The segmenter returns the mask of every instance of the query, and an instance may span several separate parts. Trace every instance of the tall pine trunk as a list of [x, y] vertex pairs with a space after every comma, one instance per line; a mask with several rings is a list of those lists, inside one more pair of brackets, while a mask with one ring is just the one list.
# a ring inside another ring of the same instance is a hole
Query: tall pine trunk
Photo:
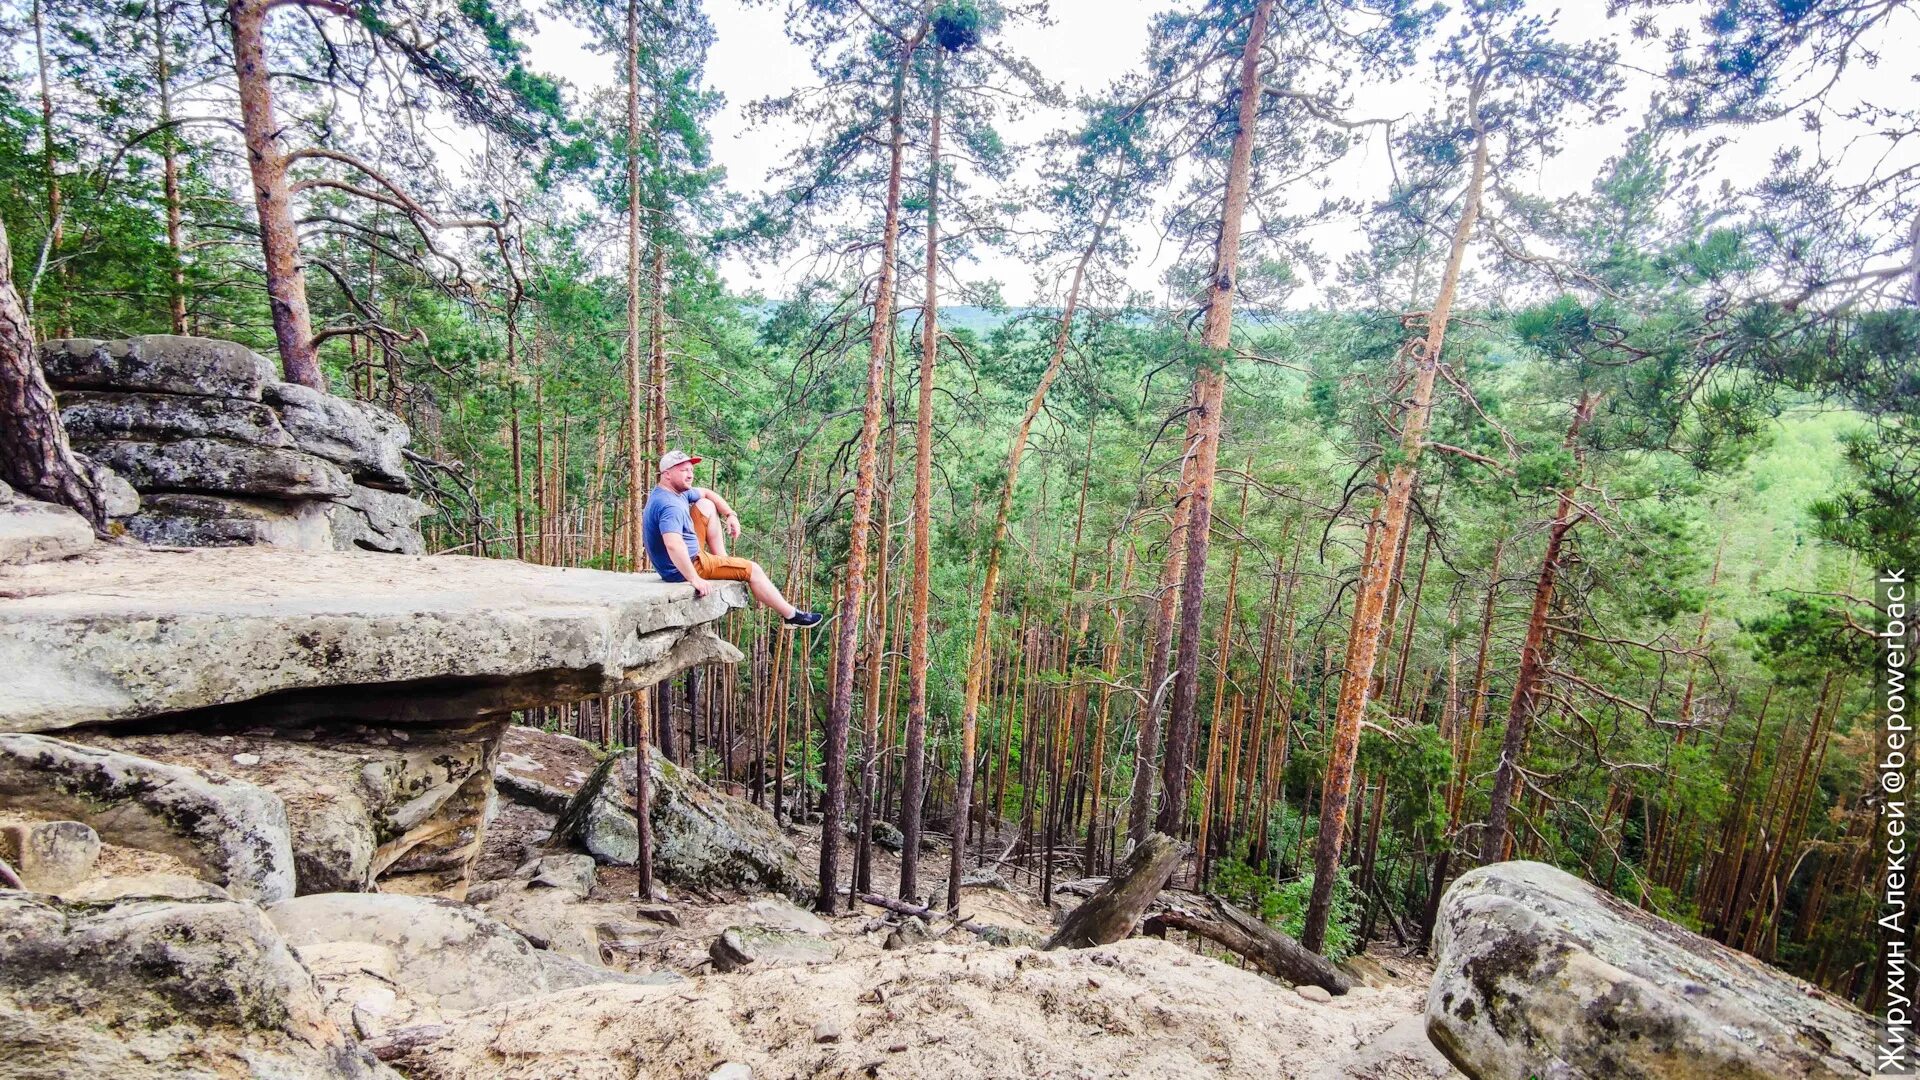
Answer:
[[[901, 815], [903, 843], [899, 889], [900, 898], [917, 903], [917, 870], [922, 824], [929, 640], [931, 477], [933, 402], [937, 355], [938, 198], [940, 185], [941, 102], [938, 89], [944, 51], [936, 50], [934, 70], [934, 105], [930, 122], [929, 166], [924, 293], [921, 350], [915, 434], [916, 450], [913, 506], [913, 560], [908, 669], [908, 713], [905, 740], [905, 773]], [[956, 821], [955, 851], [962, 848]]]
[[664, 237], [657, 235], [652, 240], [650, 326], [649, 331], [651, 366], [650, 391], [651, 405], [650, 424], [653, 436], [652, 455], [656, 460], [667, 453], [667, 393], [668, 377], [665, 332], [665, 309], [667, 298], [665, 275], [667, 254]]
[[[1492, 787], [1487, 825], [1482, 837], [1481, 864], [1501, 861], [1513, 799], [1519, 784], [1520, 759], [1544, 674], [1549, 612], [1562, 561], [1566, 537], [1583, 515], [1573, 504], [1573, 481], [1559, 493], [1555, 517], [1550, 525], [1515, 680], [1499, 763]], [[1572, 447], [1593, 406], [1593, 396], [1582, 395], [1564, 443]]]
[[1256, 6], [1240, 62], [1238, 120], [1231, 149], [1208, 305], [1204, 317], [1202, 343], [1206, 351], [1196, 371], [1193, 392], [1194, 417], [1186, 450], [1192, 465], [1180, 610], [1179, 642], [1163, 776], [1163, 793], [1157, 828], [1173, 836], [1183, 832], [1191, 778], [1188, 771], [1195, 734], [1200, 652], [1204, 610], [1204, 581], [1210, 541], [1213, 484], [1222, 432], [1226, 354], [1229, 344], [1242, 223], [1249, 193], [1258, 108], [1261, 94], [1258, 77], [1261, 54], [1273, 8], [1273, 0], [1262, 0]]
[[1110, 201], [1077, 263], [1060, 318], [1050, 362], [1038, 381], [1009, 447], [1007, 470], [988, 548], [963, 699], [961, 752], [958, 775], [946, 906], [951, 912], [958, 909], [965, 832], [968, 826], [974, 780], [979, 707], [983, 688], [990, 672], [991, 654], [989, 632], [1008, 524], [1019, 471], [1030, 431], [1064, 362], [1086, 270], [1101, 242], [1113, 211]]
[[322, 391], [326, 390], [317, 355], [286, 170], [286, 155], [279, 144], [280, 124], [274, 116], [266, 44], [266, 20], [275, 0], [231, 0], [228, 6], [243, 132], [259, 220], [268, 296], [285, 379]]
[[1379, 525], [1361, 572], [1336, 710], [1332, 743], [1322, 789], [1319, 830], [1316, 837], [1314, 883], [1301, 938], [1303, 946], [1317, 952], [1323, 948], [1341, 856], [1361, 725], [1368, 703], [1382, 632], [1382, 619], [1400, 543], [1406, 529], [1409, 506], [1433, 406], [1433, 391], [1451, 311], [1457, 294], [1466, 247], [1479, 216], [1488, 163], [1488, 143], [1477, 112], [1481, 85], [1477, 81], [1469, 94], [1468, 117], [1476, 132], [1470, 177], [1435, 304], [1426, 315], [1427, 335], [1410, 343], [1407, 352], [1415, 368], [1403, 416], [1399, 460], [1393, 465], [1376, 517]]
[[164, 3], [153, 5], [157, 63], [156, 78], [159, 100], [159, 120], [166, 128], [160, 135], [163, 166], [163, 193], [166, 209], [166, 237], [171, 260], [169, 271], [169, 322], [171, 332], [176, 335], [187, 334], [187, 312], [184, 270], [183, 212], [178, 163], [178, 145], [173, 130], [171, 71], [168, 53]]
[[889, 117], [890, 161], [881, 252], [881, 264], [875, 294], [864, 410], [857, 455], [852, 518], [843, 595], [839, 604], [835, 655], [823, 749], [823, 795], [819, 882], [814, 910], [830, 914], [837, 909], [838, 861], [846, 802], [846, 752], [853, 705], [854, 669], [864, 586], [884, 385], [892, 350], [895, 255], [898, 241], [904, 146], [903, 115], [906, 76], [917, 39], [902, 43], [893, 85]]

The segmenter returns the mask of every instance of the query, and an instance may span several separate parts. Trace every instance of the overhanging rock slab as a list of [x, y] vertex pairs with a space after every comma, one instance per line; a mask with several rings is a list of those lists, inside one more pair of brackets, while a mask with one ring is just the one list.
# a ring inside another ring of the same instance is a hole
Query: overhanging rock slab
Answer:
[[172, 551], [101, 550], [62, 561], [0, 569], [0, 731], [43, 732], [243, 704], [248, 718], [267, 721], [349, 715], [402, 723], [447, 720], [643, 687], [685, 668], [711, 661], [736, 662], [741, 657], [710, 625], [747, 601], [743, 587], [726, 583], [699, 600], [688, 585], [663, 583], [654, 575], [547, 567], [471, 557], [288, 552], [263, 547]]

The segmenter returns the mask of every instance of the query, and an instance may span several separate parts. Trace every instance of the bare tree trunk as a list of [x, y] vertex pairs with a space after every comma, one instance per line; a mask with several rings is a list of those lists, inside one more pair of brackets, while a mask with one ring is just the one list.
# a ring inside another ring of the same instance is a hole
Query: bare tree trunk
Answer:
[[1479, 215], [1488, 162], [1487, 140], [1478, 115], [1479, 83], [1469, 92], [1468, 115], [1476, 133], [1471, 172], [1443, 278], [1432, 310], [1426, 314], [1427, 336], [1408, 344], [1415, 370], [1403, 417], [1399, 460], [1393, 465], [1377, 516], [1381, 528], [1361, 572], [1336, 710], [1335, 724], [1321, 798], [1321, 818], [1316, 840], [1314, 886], [1303, 928], [1302, 944], [1317, 952], [1323, 948], [1343, 842], [1355, 759], [1381, 638], [1383, 610], [1400, 541], [1405, 531], [1411, 496], [1433, 408], [1433, 389], [1467, 245]]
[[267, 287], [277, 343], [286, 380], [324, 391], [325, 384], [313, 339], [313, 332], [286, 168], [286, 156], [279, 143], [280, 126], [273, 109], [266, 44], [266, 20], [275, 0], [229, 0], [228, 13], [234, 49], [242, 123], [260, 225]]
[[651, 426], [653, 434], [652, 455], [656, 460], [667, 453], [667, 385], [668, 377], [665, 334], [666, 285], [665, 281], [666, 251], [664, 239], [657, 235], [653, 242], [651, 266], [650, 344], [651, 366]]
[[1164, 704], [1179, 586], [1186, 547], [1185, 539], [1190, 505], [1186, 480], [1189, 469], [1183, 468], [1183, 478], [1177, 492], [1169, 529], [1167, 549], [1158, 584], [1154, 636], [1142, 689], [1145, 697], [1135, 748], [1135, 772], [1129, 799], [1129, 841], [1137, 846], [1150, 832], [1151, 801], [1161, 743], [1160, 721], [1165, 711]]
[[[1516, 676], [1499, 764], [1493, 781], [1487, 826], [1482, 838], [1481, 864], [1499, 861], [1503, 850], [1512, 801], [1519, 784], [1520, 758], [1544, 673], [1548, 617], [1562, 557], [1564, 540], [1583, 514], [1573, 506], [1571, 483], [1558, 497], [1556, 514], [1549, 530]], [[1572, 419], [1564, 444], [1572, 447], [1593, 406], [1593, 395], [1584, 393]]]
[[626, 361], [628, 381], [627, 439], [629, 456], [629, 514], [628, 555], [630, 571], [644, 568], [645, 548], [640, 522], [651, 470], [647, 462], [647, 447], [642, 434], [643, 394], [640, 318], [640, 119], [638, 82], [639, 0], [628, 0], [626, 16], [626, 131], [627, 243], [626, 290], [627, 308]]
[[1249, 193], [1260, 91], [1258, 76], [1262, 49], [1272, 16], [1273, 0], [1262, 0], [1255, 7], [1240, 65], [1238, 119], [1231, 150], [1209, 299], [1201, 339], [1207, 353], [1196, 370], [1193, 391], [1194, 417], [1186, 450], [1192, 466], [1180, 615], [1179, 642], [1166, 751], [1162, 800], [1156, 828], [1176, 836], [1184, 830], [1191, 754], [1197, 727], [1196, 714], [1204, 604], [1204, 582], [1210, 539], [1213, 485], [1223, 425], [1226, 351], [1229, 345], [1242, 222]]
[[1154, 834], [1133, 849], [1112, 877], [1072, 913], [1042, 948], [1086, 948], [1113, 943], [1131, 934], [1135, 925], [1169, 880], [1183, 854], [1183, 847], [1177, 840], [1163, 834]]
[[12, 276], [12, 259], [4, 223], [0, 221], [0, 480], [35, 498], [66, 506], [80, 512], [102, 536], [109, 526], [102, 495], [72, 455], [60, 420], [55, 396], [47, 382], [34, 345], [30, 323]]
[[888, 636], [891, 515], [896, 468], [898, 424], [894, 422], [894, 360], [889, 356], [885, 386], [885, 405], [888, 421], [884, 490], [880, 494], [880, 513], [878, 518], [875, 587], [870, 600], [873, 624], [865, 645], [867, 656], [861, 666], [865, 674], [863, 720], [858, 762], [860, 803], [856, 817], [853, 881], [854, 892], [872, 892], [871, 871], [872, 836], [878, 775], [880, 710], [886, 663]]
[[[908, 712], [905, 739], [905, 774], [901, 816], [903, 843], [899, 889], [901, 899], [915, 900], [918, 896], [917, 871], [922, 825], [929, 647], [930, 543], [933, 398], [937, 364], [938, 266], [938, 199], [940, 184], [941, 116], [939, 82], [944, 50], [935, 50], [935, 100], [930, 122], [929, 167], [924, 293], [921, 350], [915, 434], [916, 450], [913, 505], [913, 566], [911, 587], [908, 674]], [[954, 851], [960, 851], [961, 819], [956, 819]]]
[[[1103, 770], [1108, 721], [1112, 698], [1112, 685], [1118, 677], [1121, 635], [1124, 625], [1123, 604], [1116, 599], [1109, 602], [1110, 630], [1104, 652], [1102, 670], [1108, 686], [1102, 688], [1098, 718], [1093, 738], [1093, 758], [1090, 788], [1092, 795], [1092, 811], [1089, 816], [1082, 870], [1089, 874], [1097, 873], [1097, 856], [1100, 849], [1101, 800], [1104, 793]], [[1130, 544], [1126, 551], [1120, 591], [1123, 595], [1130, 589], [1134, 568], [1134, 553]], [[1111, 564], [1109, 560], [1109, 588], [1111, 584]]]
[[1506, 540], [1504, 535], [1496, 540], [1492, 554], [1476, 656], [1472, 695], [1467, 714], [1454, 739], [1456, 765], [1447, 795], [1448, 821], [1435, 867], [1421, 930], [1422, 948], [1430, 943], [1440, 901], [1452, 860], [1470, 766], [1487, 696], [1487, 668], [1495, 603], [1500, 589], [1500, 566]]
[[1316, 985], [1334, 994], [1346, 994], [1352, 983], [1332, 964], [1273, 927], [1216, 896], [1170, 892], [1163, 894], [1146, 919], [1145, 932], [1163, 936], [1166, 929], [1178, 929], [1201, 936], [1247, 957], [1261, 971], [1297, 985]]
[[962, 734], [954, 820], [955, 841], [950, 860], [947, 908], [958, 911], [965, 831], [970, 818], [980, 701], [983, 686], [990, 672], [991, 653], [989, 633], [1006, 533], [1019, 470], [1031, 428], [1045, 402], [1046, 396], [1063, 365], [1085, 272], [1104, 235], [1112, 210], [1109, 202], [1076, 266], [1057, 329], [1052, 356], [1035, 389], [1009, 447], [1007, 473], [988, 548], [963, 699]]
[[[508, 298], [506, 313], [506, 336], [510, 410], [509, 417], [510, 452], [512, 460], [515, 559], [526, 561], [526, 533], [524, 497], [524, 468], [519, 394], [520, 384], [518, 361], [518, 332], [517, 327], [518, 287]], [[544, 436], [539, 433], [541, 421], [540, 402], [536, 400], [535, 418], [537, 447], [541, 465], [544, 465]], [[536, 481], [543, 480], [544, 468], [536, 468]], [[544, 556], [544, 542], [541, 547]]]
[[47, 183], [47, 203], [49, 226], [47, 245], [48, 257], [54, 264], [56, 277], [61, 284], [54, 336], [60, 338], [72, 337], [71, 303], [67, 269], [61, 254], [64, 238], [64, 213], [54, 145], [54, 112], [51, 97], [50, 67], [44, 41], [44, 13], [42, 0], [33, 0], [31, 11], [37, 62], [42, 125], [43, 164]]
[[184, 273], [183, 214], [176, 141], [172, 128], [171, 70], [168, 55], [164, 4], [156, 3], [153, 7], [157, 55], [157, 79], [160, 123], [167, 126], [160, 136], [163, 162], [163, 190], [166, 207], [166, 236], [172, 263], [169, 269], [170, 288], [169, 303], [170, 329], [175, 336], [187, 334], [186, 295]]
[[905, 81], [916, 39], [901, 44], [890, 109], [890, 162], [879, 276], [876, 287], [864, 409], [857, 459], [845, 588], [838, 611], [837, 646], [823, 746], [823, 797], [819, 881], [814, 910], [830, 915], [837, 909], [838, 859], [846, 801], [846, 751], [853, 707], [854, 668], [863, 596], [885, 375], [892, 353], [895, 251], [898, 242], [904, 146], [903, 120]]

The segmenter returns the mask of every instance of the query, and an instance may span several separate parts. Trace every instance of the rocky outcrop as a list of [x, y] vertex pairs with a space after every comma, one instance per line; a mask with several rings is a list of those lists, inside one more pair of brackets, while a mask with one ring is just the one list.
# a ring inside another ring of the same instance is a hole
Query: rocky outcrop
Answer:
[[294, 450], [254, 446], [217, 439], [195, 437], [161, 441], [75, 439], [75, 446], [126, 479], [139, 492], [188, 492], [334, 500], [347, 498], [352, 486], [346, 475], [328, 461]]
[[298, 384], [275, 382], [264, 387], [264, 400], [275, 408], [285, 428], [298, 448], [347, 468], [357, 483], [399, 492], [412, 489], [402, 453], [410, 435], [399, 417], [375, 405], [336, 397]]
[[92, 828], [78, 821], [46, 821], [0, 826], [0, 858], [11, 866], [27, 889], [39, 892], [59, 892], [80, 884], [92, 876], [101, 848], [101, 838]]
[[93, 731], [77, 737], [89, 744], [246, 781], [277, 794], [287, 809], [299, 894], [366, 891], [378, 881], [383, 890], [462, 896], [490, 812], [492, 770], [505, 718], [403, 730], [350, 722], [321, 723], [274, 730], [253, 728], [116, 735]]
[[[259, 545], [306, 550], [365, 550], [416, 554], [424, 550], [417, 524], [431, 509], [404, 494], [412, 489], [404, 455], [410, 435], [403, 421], [385, 409], [276, 380], [270, 362], [235, 343], [198, 338], [150, 336], [117, 341], [57, 340], [42, 345], [43, 366], [59, 395], [62, 420], [77, 450], [148, 497], [144, 508], [126, 524], [133, 537], [157, 546]], [[131, 504], [113, 516], [132, 515]]]
[[328, 943], [355, 943], [389, 949], [394, 958], [393, 977], [407, 995], [448, 1011], [474, 1008], [546, 991], [544, 973], [534, 947], [521, 935], [471, 906], [450, 901], [404, 895], [335, 893], [300, 897], [269, 907], [267, 915], [288, 943], [300, 949]]
[[105, 841], [172, 855], [237, 898], [270, 903], [294, 895], [293, 857], [285, 807], [278, 796], [260, 787], [194, 769], [38, 735], [0, 733], [0, 807], [68, 816], [91, 826]]
[[[654, 872], [665, 880], [707, 888], [730, 888], [798, 893], [812, 888], [795, 850], [769, 813], [743, 800], [723, 796], [651, 748], [649, 786]], [[634, 812], [633, 775], [635, 752], [629, 751], [603, 762], [574, 795], [555, 828], [555, 836], [573, 840], [602, 861], [629, 865], [637, 858], [638, 836]]]
[[168, 547], [266, 546], [308, 551], [322, 551], [334, 547], [335, 514], [328, 509], [329, 504], [312, 501], [233, 497], [179, 493], [146, 495], [139, 511], [126, 520], [127, 532], [148, 545]]
[[52, 731], [249, 702], [241, 718], [258, 727], [345, 716], [382, 724], [466, 721], [481, 715], [640, 688], [699, 663], [736, 661], [741, 655], [708, 625], [731, 607], [745, 606], [744, 590], [729, 583], [696, 600], [690, 586], [661, 583], [656, 577], [451, 556], [409, 557], [281, 552], [264, 547], [178, 551], [121, 551], [0, 570], [0, 586], [15, 595], [0, 608], [0, 671], [9, 672], [7, 693], [0, 695], [0, 731]]
[[93, 529], [84, 518], [69, 508], [20, 496], [0, 481], [0, 567], [68, 558], [90, 549], [96, 543]]
[[553, 815], [563, 812], [579, 789], [598, 768], [603, 755], [596, 745], [580, 738], [515, 724], [506, 730], [495, 769], [495, 785], [503, 797]]
[[281, 423], [279, 412], [257, 400], [193, 395], [69, 390], [60, 395], [61, 421], [71, 439], [84, 440], [210, 438], [230, 440], [265, 448], [291, 448], [295, 443]]
[[309, 974], [256, 905], [231, 902], [125, 902], [102, 909], [97, 903], [73, 905], [45, 896], [0, 891], [0, 1015], [7, 1017], [0, 1038], [0, 1072], [26, 1080], [84, 1077], [266, 1077], [321, 1080], [396, 1077], [326, 1016]]
[[331, 544], [337, 551], [366, 550], [406, 554], [422, 554], [424, 545], [416, 524], [432, 512], [427, 505], [406, 495], [356, 485], [343, 502], [335, 506], [329, 517]]
[[1433, 943], [1439, 963], [1425, 1008], [1430, 1040], [1460, 1069], [1478, 1080], [1526, 1080], [1527, 1076], [1596, 1080], [1834, 1080], [1871, 1075], [1875, 1032], [1872, 1018], [1776, 969], [1642, 911], [1563, 871], [1536, 862], [1505, 862], [1462, 876], [1444, 895]]
[[137, 391], [230, 398], [259, 402], [265, 385], [277, 380], [270, 361], [240, 344], [212, 339], [163, 335], [149, 335], [114, 341], [77, 338], [43, 341], [39, 353], [49, 383], [57, 390], [78, 389]]

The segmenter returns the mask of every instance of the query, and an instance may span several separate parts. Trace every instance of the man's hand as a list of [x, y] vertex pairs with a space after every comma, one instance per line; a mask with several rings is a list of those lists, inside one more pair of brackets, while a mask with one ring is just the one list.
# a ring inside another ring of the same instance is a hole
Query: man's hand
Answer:
[[713, 583], [707, 579], [696, 577], [690, 577], [687, 582], [693, 587], [697, 599], [706, 597], [713, 590]]
[[741, 533], [741, 523], [737, 514], [730, 509], [721, 520], [730, 539], [738, 539]]

